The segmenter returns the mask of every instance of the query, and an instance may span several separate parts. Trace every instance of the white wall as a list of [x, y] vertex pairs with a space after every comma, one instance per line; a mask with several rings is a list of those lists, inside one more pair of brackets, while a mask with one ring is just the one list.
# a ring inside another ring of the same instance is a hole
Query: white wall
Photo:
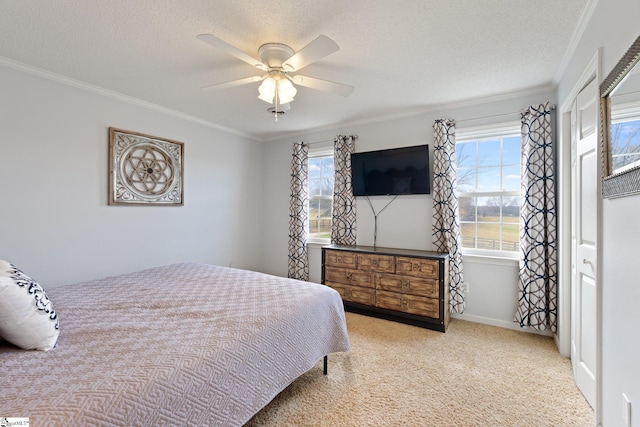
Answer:
[[[501, 96], [490, 99], [455, 105], [414, 115], [382, 121], [375, 121], [309, 133], [283, 141], [273, 141], [265, 143], [264, 186], [271, 202], [265, 215], [265, 270], [273, 274], [286, 276], [287, 272], [288, 218], [291, 145], [293, 141], [313, 142], [331, 140], [338, 134], [357, 134], [356, 152], [423, 144], [429, 144], [433, 159], [433, 123], [436, 118], [456, 118], [458, 129], [492, 123], [500, 123], [510, 120], [519, 121], [519, 111], [531, 105], [548, 101], [555, 102], [555, 92], [548, 87], [521, 93]], [[471, 283], [471, 290], [467, 297], [467, 308], [462, 318], [512, 328], [516, 327], [513, 319], [517, 302], [517, 289], [518, 267], [514, 260], [487, 261], [474, 257], [464, 257], [465, 281]], [[377, 246], [388, 247], [432, 250], [432, 199], [430, 195], [399, 196], [378, 218]], [[357, 198], [357, 244], [372, 245], [374, 225], [372, 212], [364, 198]], [[311, 246], [309, 251], [311, 280], [320, 281], [321, 273], [320, 246]], [[371, 198], [377, 212], [383, 207], [392, 197], [383, 196]]]
[[[637, 257], [640, 234], [637, 218], [640, 211], [640, 195], [603, 201], [603, 242], [602, 289], [603, 295], [602, 342], [602, 389], [603, 403], [599, 413], [604, 427], [624, 426], [622, 415], [622, 393], [626, 393], [632, 404], [632, 426], [640, 427], [640, 345], [638, 330], [640, 326], [640, 311], [637, 306], [640, 301], [640, 284], [637, 277]], [[580, 75], [596, 52], [600, 48], [603, 77], [609, 73], [640, 33], [640, 3], [636, 0], [600, 0], [568, 66], [560, 81], [558, 92], [559, 103], [564, 103]]]
[[[180, 261], [198, 261], [257, 269], [261, 267], [261, 220], [259, 215], [262, 192], [262, 144], [246, 138], [92, 91], [78, 88], [12, 68], [0, 66], [0, 181], [3, 190], [0, 205], [0, 258], [13, 263], [48, 287]], [[147, 207], [107, 206], [108, 146], [108, 130], [110, 126], [184, 142], [184, 185], [185, 203], [183, 207]]]

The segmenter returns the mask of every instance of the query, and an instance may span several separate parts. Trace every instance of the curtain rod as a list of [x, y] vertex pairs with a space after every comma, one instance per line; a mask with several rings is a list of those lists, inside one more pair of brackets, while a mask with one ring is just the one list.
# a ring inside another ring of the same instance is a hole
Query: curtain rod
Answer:
[[[529, 107], [528, 107], [516, 112], [505, 113], [480, 117], [470, 118], [465, 119], [455, 120], [456, 123], [462, 122], [479, 120], [484, 119], [501, 117], [524, 113]], [[549, 107], [552, 111], [556, 109], [556, 106], [557, 105], [553, 104]]]
[[[321, 143], [334, 142], [335, 139], [330, 139], [326, 140], [323, 140], [311, 142], [303, 142], [305, 141], [300, 142], [301, 144], [308, 145], [312, 145]], [[359, 138], [358, 137], [357, 135], [356, 135], [346, 135], [352, 137], [354, 140]]]
[[300, 142], [301, 144], [306, 145], [312, 145], [316, 144], [332, 142], [335, 140], [331, 139], [328, 139], [330, 140], [323, 140], [311, 142]]

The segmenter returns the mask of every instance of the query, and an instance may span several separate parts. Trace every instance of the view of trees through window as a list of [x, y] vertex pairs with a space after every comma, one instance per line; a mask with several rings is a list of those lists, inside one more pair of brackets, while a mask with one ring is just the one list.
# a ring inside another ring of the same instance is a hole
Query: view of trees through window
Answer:
[[614, 121], [611, 126], [611, 130], [612, 170], [618, 172], [635, 166], [640, 165], [640, 118], [633, 120], [626, 120]]
[[519, 135], [473, 140], [460, 140], [456, 145], [458, 192], [463, 248], [467, 248], [504, 251], [519, 251], [520, 183], [520, 171], [521, 139]]
[[311, 157], [309, 159], [309, 239], [330, 239], [331, 229], [332, 202], [334, 182], [334, 159], [332, 155], [325, 155], [327, 156]]

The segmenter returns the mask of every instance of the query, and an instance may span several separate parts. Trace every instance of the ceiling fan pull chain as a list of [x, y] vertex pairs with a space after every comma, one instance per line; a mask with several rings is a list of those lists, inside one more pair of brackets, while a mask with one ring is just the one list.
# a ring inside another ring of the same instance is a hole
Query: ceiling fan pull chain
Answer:
[[275, 122], [278, 122], [278, 105], [279, 95], [278, 97], [279, 91], [279, 80], [276, 80], [275, 83], [274, 107], [275, 106], [274, 112]]

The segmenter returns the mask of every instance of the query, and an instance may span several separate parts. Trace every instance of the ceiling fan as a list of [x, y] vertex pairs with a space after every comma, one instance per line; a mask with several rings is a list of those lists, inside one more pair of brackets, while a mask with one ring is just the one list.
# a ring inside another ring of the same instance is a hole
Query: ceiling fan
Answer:
[[266, 43], [259, 47], [258, 52], [259, 60], [247, 54], [221, 39], [211, 34], [201, 34], [196, 37], [202, 41], [235, 57], [263, 71], [264, 74], [206, 86], [201, 89], [205, 90], [230, 88], [241, 85], [262, 81], [259, 90], [259, 99], [274, 105], [273, 111], [277, 122], [278, 114], [282, 114], [284, 110], [289, 108], [287, 104], [294, 100], [297, 91], [294, 84], [347, 97], [353, 92], [354, 87], [349, 85], [311, 77], [291, 74], [339, 50], [339, 46], [328, 37], [323, 35], [319, 36], [297, 52], [287, 45], [280, 43]]

